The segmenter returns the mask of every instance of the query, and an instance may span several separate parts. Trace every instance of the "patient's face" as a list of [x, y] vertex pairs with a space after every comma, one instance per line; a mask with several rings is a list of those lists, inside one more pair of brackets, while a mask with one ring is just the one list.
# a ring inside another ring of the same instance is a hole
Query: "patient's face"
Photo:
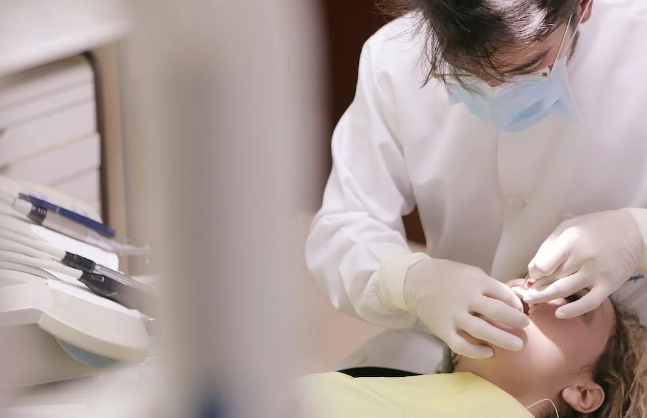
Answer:
[[[524, 329], [510, 329], [501, 325], [499, 327], [510, 331], [524, 340], [524, 348], [518, 352], [512, 352], [493, 346], [494, 356], [484, 360], [477, 360], [465, 358], [460, 359], [457, 371], [470, 371], [496, 384], [514, 395], [513, 390], [522, 393], [530, 386], [537, 389], [543, 386], [548, 392], [552, 389], [558, 390], [569, 385], [573, 377], [587, 372], [585, 367], [593, 364], [603, 351], [612, 332], [615, 319], [614, 309], [609, 299], [596, 309], [580, 317], [569, 319], [559, 319], [555, 317], [556, 309], [565, 304], [566, 300], [562, 299], [532, 306], [529, 314], [530, 325]], [[522, 284], [523, 279], [507, 282], [510, 287], [523, 294]], [[527, 287], [533, 284], [529, 281]]]

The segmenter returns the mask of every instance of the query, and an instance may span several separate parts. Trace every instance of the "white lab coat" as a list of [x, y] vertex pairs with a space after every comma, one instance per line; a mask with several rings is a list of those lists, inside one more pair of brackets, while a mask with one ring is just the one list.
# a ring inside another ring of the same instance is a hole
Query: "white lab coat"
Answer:
[[[626, 8], [595, 3], [591, 19], [582, 26], [578, 48], [567, 67], [572, 93], [580, 112], [580, 123], [573, 123], [556, 114], [523, 132], [506, 132], [490, 127], [468, 112], [464, 105], [452, 103], [445, 88], [433, 80], [422, 88], [421, 37], [407, 32], [412, 22], [407, 16], [385, 26], [366, 42], [361, 53], [356, 98], [339, 122], [332, 140], [333, 167], [325, 192], [323, 206], [314, 219], [306, 247], [307, 263], [316, 280], [326, 289], [333, 304], [342, 311], [391, 330], [373, 340], [343, 366], [383, 366], [425, 373], [434, 372], [441, 355], [439, 341], [409, 313], [384, 307], [376, 293], [376, 272], [381, 261], [395, 251], [407, 248], [401, 217], [418, 207], [431, 256], [477, 266], [501, 281], [521, 276], [540, 245], [561, 221], [568, 217], [624, 207], [647, 207], [647, 39], [647, 18]], [[643, 305], [647, 315], [647, 297], [636, 291], [645, 279], [626, 284], [634, 305]]]

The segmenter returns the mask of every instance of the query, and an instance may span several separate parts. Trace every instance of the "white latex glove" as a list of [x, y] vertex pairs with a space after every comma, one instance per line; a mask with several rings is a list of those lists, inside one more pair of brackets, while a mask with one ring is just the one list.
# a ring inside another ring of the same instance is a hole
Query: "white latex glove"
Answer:
[[493, 355], [492, 347], [470, 343], [458, 333], [462, 330], [477, 339], [513, 351], [519, 351], [524, 345], [521, 339], [495, 326], [478, 316], [513, 327], [522, 328], [529, 324], [529, 319], [523, 312], [523, 306], [520, 299], [511, 288], [485, 274], [481, 269], [451, 261], [432, 259], [424, 253], [395, 255], [384, 261], [379, 271], [381, 298], [386, 305], [411, 312], [457, 354], [473, 358], [487, 358]]
[[630, 278], [642, 261], [645, 253], [645, 246], [640, 227], [628, 209], [616, 210], [591, 214], [564, 221], [543, 244], [529, 265], [529, 276], [537, 281], [525, 294], [524, 301], [535, 304], [570, 296], [584, 290], [589, 292], [578, 300], [567, 304], [556, 310], [557, 318], [572, 318], [593, 310]]

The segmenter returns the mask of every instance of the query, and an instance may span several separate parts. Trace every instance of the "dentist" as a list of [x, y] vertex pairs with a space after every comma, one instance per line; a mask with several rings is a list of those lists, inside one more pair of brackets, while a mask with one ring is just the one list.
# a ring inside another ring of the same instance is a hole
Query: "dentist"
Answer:
[[[305, 250], [309, 268], [339, 310], [388, 329], [350, 358], [343, 367], [373, 367], [405, 373], [434, 373], [442, 356], [443, 341], [456, 353], [475, 358], [491, 357], [494, 347], [520, 351], [524, 342], [507, 330], [528, 325], [520, 299], [501, 281], [529, 273], [537, 282], [524, 298], [531, 304], [577, 295], [555, 313], [560, 319], [585, 315], [626, 283], [636, 286], [627, 293], [635, 294], [642, 281], [626, 281], [645, 265], [647, 233], [647, 55], [647, 18], [625, 7], [584, 0], [412, 0], [400, 2], [408, 13], [383, 27], [365, 43], [361, 54], [355, 99], [335, 128], [332, 143], [333, 165], [322, 205], [313, 222]], [[427, 253], [412, 253], [405, 238], [402, 218], [417, 206], [427, 241]], [[466, 333], [482, 343], [469, 342]]]

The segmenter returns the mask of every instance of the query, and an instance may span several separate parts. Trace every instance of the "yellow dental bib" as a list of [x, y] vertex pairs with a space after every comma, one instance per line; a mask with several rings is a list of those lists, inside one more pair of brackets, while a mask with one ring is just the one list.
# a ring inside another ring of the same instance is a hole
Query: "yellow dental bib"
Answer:
[[300, 406], [300, 416], [316, 418], [488, 418], [533, 418], [532, 414], [512, 396], [489, 382], [471, 373], [438, 374], [399, 378], [353, 378], [340, 373], [325, 373], [306, 376], [298, 379], [295, 383], [297, 400]]

